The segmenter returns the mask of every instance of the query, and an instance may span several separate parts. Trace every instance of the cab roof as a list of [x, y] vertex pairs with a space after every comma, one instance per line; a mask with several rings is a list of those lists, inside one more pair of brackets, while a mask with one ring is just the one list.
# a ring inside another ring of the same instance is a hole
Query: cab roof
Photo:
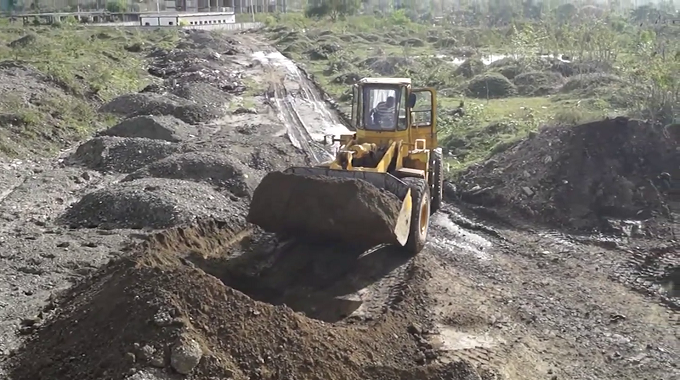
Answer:
[[364, 78], [360, 80], [360, 83], [367, 84], [377, 84], [398, 85], [396, 84], [411, 85], [411, 78], [385, 78], [377, 77], [375, 78]]

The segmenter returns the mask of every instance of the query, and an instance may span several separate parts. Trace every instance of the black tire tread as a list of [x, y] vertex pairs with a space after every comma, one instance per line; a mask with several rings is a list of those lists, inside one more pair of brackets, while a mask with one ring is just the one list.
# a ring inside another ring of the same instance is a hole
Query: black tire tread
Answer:
[[417, 205], [419, 207], [413, 207], [412, 211], [410, 231], [409, 232], [409, 237], [405, 247], [408, 252], [415, 255], [423, 249], [427, 239], [421, 239], [419, 231], [420, 219], [420, 204], [424, 196], [427, 197], [428, 201], [430, 196], [428, 183], [424, 180], [420, 178], [406, 178], [402, 178], [402, 181], [408, 185], [411, 189], [413, 205]]
[[441, 208], [443, 201], [443, 179], [444, 175], [443, 164], [443, 156], [441, 152], [437, 150], [433, 150], [433, 176], [434, 174], [433, 183], [433, 190], [431, 206], [431, 213], [433, 214]]

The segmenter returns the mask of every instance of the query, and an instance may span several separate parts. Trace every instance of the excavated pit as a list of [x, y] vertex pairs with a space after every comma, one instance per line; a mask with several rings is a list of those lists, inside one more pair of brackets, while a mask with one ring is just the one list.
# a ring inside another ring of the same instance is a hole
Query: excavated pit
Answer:
[[327, 245], [296, 241], [279, 243], [272, 237], [255, 236], [246, 238], [216, 255], [206, 256], [193, 251], [186, 258], [202, 270], [218, 278], [227, 286], [238, 290], [259, 301], [274, 305], [284, 305], [311, 318], [327, 322], [338, 322], [350, 317], [364, 302], [358, 293], [408, 261], [409, 256], [392, 246], [385, 246], [367, 251], [350, 246], [336, 245]]
[[[289, 287], [292, 292], [310, 288], [330, 297], [362, 286], [405, 259], [386, 249], [358, 256], [359, 252], [348, 252], [332, 247], [289, 246], [258, 265], [258, 259], [273, 252], [263, 249], [274, 241], [257, 235], [251, 240], [245, 238], [251, 231], [246, 227], [208, 220], [189, 227], [175, 228], [151, 236], [148, 241], [135, 248], [136, 255], [113, 261], [57, 298], [44, 312], [51, 315], [10, 359], [10, 378], [17, 380], [42, 379], [91, 379], [118, 380], [160, 368], [162, 373], [171, 374], [177, 369], [172, 353], [194, 345], [203, 350], [203, 357], [191, 371], [190, 378], [229, 378], [243, 380], [256, 378], [345, 379], [394, 379], [432, 380], [444, 378], [479, 380], [479, 376], [468, 363], [458, 362], [447, 365], [415, 366], [412, 361], [419, 349], [408, 329], [410, 317], [387, 317], [369, 327], [329, 324], [304, 317], [287, 306], [274, 306], [251, 299], [255, 297], [266, 299], [277, 298], [272, 286]], [[353, 306], [341, 306], [326, 302], [327, 312], [308, 313], [326, 319], [332, 319], [333, 309], [338, 316], [349, 312]], [[249, 291], [248, 295], [230, 287], [229, 283]], [[197, 267], [219, 275], [224, 283]], [[283, 265], [296, 272], [291, 274], [282, 273]], [[227, 260], [223, 254], [231, 256], [240, 252], [240, 256]], [[236, 268], [242, 269], [246, 275], [239, 277]], [[301, 301], [299, 308], [305, 309], [305, 302]], [[254, 285], [258, 279], [265, 285]], [[346, 276], [351, 268], [354, 276]], [[224, 247], [234, 247], [225, 252]]]

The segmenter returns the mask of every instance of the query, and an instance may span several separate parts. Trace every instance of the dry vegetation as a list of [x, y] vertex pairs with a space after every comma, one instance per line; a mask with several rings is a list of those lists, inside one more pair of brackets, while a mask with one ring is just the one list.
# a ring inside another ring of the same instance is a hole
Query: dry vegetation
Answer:
[[11, 156], [19, 156], [28, 153], [52, 153], [86, 136], [95, 130], [110, 125], [115, 120], [97, 114], [96, 108], [105, 102], [121, 94], [141, 90], [150, 78], [142, 64], [143, 56], [141, 50], [150, 46], [171, 47], [178, 41], [177, 31], [157, 31], [145, 33], [119, 28], [91, 28], [66, 22], [49, 26], [23, 26], [2, 20], [0, 31], [0, 87], [3, 95], [0, 101], [0, 153]]

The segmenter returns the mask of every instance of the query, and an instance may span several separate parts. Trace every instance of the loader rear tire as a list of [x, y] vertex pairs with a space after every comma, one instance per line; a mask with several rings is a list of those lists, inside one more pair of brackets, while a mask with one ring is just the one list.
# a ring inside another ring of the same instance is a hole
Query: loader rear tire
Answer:
[[443, 164], [443, 154], [441, 149], [434, 149], [433, 152], [432, 172], [433, 176], [433, 190], [431, 206], [431, 213], [434, 213], [440, 209], [443, 201], [443, 181], [444, 177]]
[[409, 237], [405, 246], [406, 250], [410, 253], [415, 255], [421, 251], [425, 245], [428, 233], [431, 212], [430, 211], [431, 200], [429, 187], [426, 180], [418, 178], [404, 178], [401, 180], [410, 186], [412, 197], [412, 211]]

